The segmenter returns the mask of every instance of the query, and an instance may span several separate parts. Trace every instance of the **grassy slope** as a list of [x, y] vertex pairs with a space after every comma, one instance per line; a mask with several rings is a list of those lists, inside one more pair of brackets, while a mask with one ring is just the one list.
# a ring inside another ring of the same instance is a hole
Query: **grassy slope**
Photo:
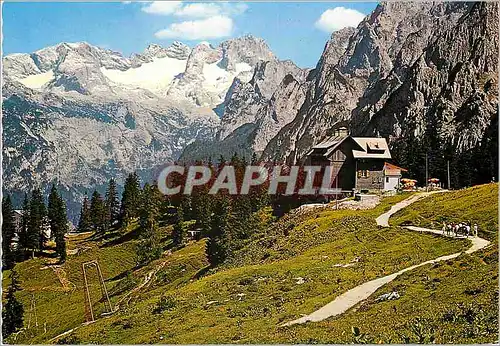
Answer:
[[[498, 247], [491, 247], [471, 255], [463, 255], [452, 261], [422, 267], [404, 274], [380, 289], [366, 301], [358, 305], [340, 317], [313, 324], [298, 326], [291, 330], [295, 340], [305, 342], [336, 343], [366, 342], [371, 343], [440, 343], [470, 344], [495, 343], [498, 339]], [[390, 301], [376, 302], [375, 298], [395, 290], [401, 295], [400, 299]], [[351, 327], [358, 327], [363, 337], [355, 339]]]
[[[405, 197], [391, 197], [373, 211], [315, 211], [286, 220], [273, 229], [288, 228], [290, 224], [294, 224], [287, 237], [272, 232], [250, 244], [237, 257], [243, 266], [233, 265], [199, 279], [192, 275], [191, 282], [184, 280], [181, 284], [161, 286], [157, 283], [133, 302], [128, 309], [96, 323], [79, 329], [68, 342], [147, 343], [161, 342], [167, 343], [295, 342], [291, 329], [277, 327], [280, 323], [313, 311], [330, 301], [336, 296], [363, 282], [425, 260], [461, 250], [467, 246], [466, 242], [453, 241], [430, 235], [419, 235], [399, 229], [377, 229], [372, 217], [388, 209], [391, 204]], [[152, 312], [162, 295], [173, 297], [176, 306], [158, 315]], [[362, 260], [349, 268], [339, 268], [334, 265], [348, 263], [359, 256]], [[200, 241], [182, 250], [194, 256], [195, 247]], [[265, 252], [263, 244], [270, 245], [269, 253], [262, 257], [261, 253]], [[299, 276], [306, 281], [302, 284], [297, 284]]]
[[[135, 270], [136, 277], [127, 274], [135, 269], [135, 246], [137, 242], [134, 231], [137, 227], [137, 223], [133, 223], [128, 227], [118, 232], [116, 236], [111, 239], [94, 241], [90, 234], [71, 236], [68, 240], [68, 247], [70, 251], [77, 248], [81, 249], [77, 254], [69, 255], [67, 261], [62, 267], [61, 276], [66, 278], [68, 281], [65, 288], [52, 268], [55, 259], [44, 257], [39, 257], [16, 264], [16, 269], [20, 276], [22, 290], [18, 296], [24, 306], [25, 313], [24, 318], [26, 328], [31, 315], [30, 328], [9, 339], [9, 342], [22, 343], [42, 343], [65, 331], [78, 326], [85, 321], [84, 310], [83, 276], [81, 267], [82, 263], [93, 260], [98, 260], [100, 265], [107, 289], [109, 293], [112, 306], [127, 292], [139, 282], [139, 277], [146, 268]], [[98, 316], [105, 311], [103, 303], [99, 301], [101, 294], [96, 271], [91, 269], [88, 274], [90, 292], [95, 315]], [[34, 295], [36, 303], [36, 313], [38, 320], [38, 328], [35, 324], [34, 314], [30, 313], [31, 300]], [[10, 271], [3, 271], [3, 288], [8, 287]], [[168, 230], [162, 229], [167, 234]]]
[[[87, 248], [78, 255], [69, 256], [69, 259], [63, 266], [67, 278], [71, 283], [67, 288], [63, 288], [54, 271], [46, 265], [52, 261], [42, 257], [16, 264], [16, 269], [20, 275], [22, 290], [19, 295], [25, 309], [25, 327], [29, 319], [31, 296], [35, 296], [36, 306], [36, 311], [39, 327], [34, 327], [34, 316], [30, 328], [18, 335], [16, 343], [41, 343], [66, 330], [81, 324], [84, 320], [84, 307], [83, 280], [81, 272], [81, 263], [98, 258], [104, 278], [111, 278], [134, 266], [133, 249], [133, 243], [129, 242], [112, 247], [99, 248], [94, 242], [83, 240], [74, 240]], [[90, 289], [93, 300], [99, 299], [99, 289], [95, 274], [91, 273], [89, 277], [94, 281]], [[4, 273], [4, 288], [8, 283], [8, 271]], [[96, 305], [97, 314], [103, 311], [102, 306]], [[107, 283], [108, 290], [114, 283], [111, 279]]]
[[[375, 296], [388, 291], [395, 285], [403, 294], [401, 299], [392, 302], [376, 303], [368, 302], [357, 312], [351, 311], [331, 321], [279, 329], [280, 323], [313, 311], [347, 290], [365, 281], [428, 259], [458, 251], [468, 246], [466, 242], [449, 240], [431, 235], [411, 233], [398, 228], [378, 229], [372, 219], [406, 196], [389, 197], [373, 211], [347, 211], [317, 210], [285, 218], [263, 235], [259, 236], [234, 256], [233, 261], [219, 270], [200, 276], [207, 264], [204, 255], [204, 241], [195, 242], [143, 268], [133, 271], [133, 241], [93, 250], [99, 254], [101, 266], [106, 266], [104, 277], [110, 279], [107, 284], [114, 304], [143, 280], [144, 275], [162, 263], [166, 263], [156, 274], [153, 281], [138, 293], [126, 298], [119, 312], [86, 326], [80, 326], [83, 317], [83, 294], [80, 287], [73, 292], [61, 292], [61, 286], [51, 269], [41, 271], [39, 260], [25, 262], [19, 265], [24, 289], [21, 295], [27, 311], [29, 306], [27, 291], [33, 291], [37, 299], [39, 323], [47, 322], [47, 333], [43, 334], [43, 328], [20, 334], [16, 342], [44, 342], [63, 331], [76, 326], [81, 327], [59, 342], [78, 343], [160, 343], [311, 342], [352, 342], [351, 327], [358, 326], [375, 341], [390, 341], [402, 337], [390, 329], [397, 325], [399, 331], [411, 335], [412, 310], [417, 308], [424, 316], [427, 309], [453, 308], [453, 304], [471, 297], [481, 303], [487, 302], [494, 290], [489, 288], [494, 281], [478, 281], [486, 274], [497, 273], [494, 268], [479, 264], [496, 261], [490, 253], [485, 260], [472, 256], [463, 256], [475, 275], [472, 281], [468, 269], [455, 274], [455, 267], [462, 268], [456, 261], [429, 270], [429, 266], [418, 269], [413, 276], [405, 274]], [[78, 287], [80, 258], [84, 254], [70, 257], [67, 264], [71, 279]], [[167, 296], [174, 306], [159, 314], [152, 313], [162, 296]], [[465, 293], [461, 282], [468, 279], [473, 293], [475, 285], [483, 288], [483, 292], [472, 295]], [[348, 263], [357, 257], [362, 260], [347, 268], [334, 267], [340, 263]], [[442, 300], [441, 306], [431, 299], [437, 293]], [[490, 334], [486, 336], [466, 340], [492, 340]], [[429, 281], [440, 291], [428, 291]], [[305, 278], [304, 284], [297, 284], [297, 277]], [[441, 284], [434, 280], [432, 275], [439, 277]], [[394, 315], [394, 304], [399, 314]], [[50, 299], [58, 300], [53, 305]], [[451, 292], [452, 300], [447, 296]]]
[[479, 235], [490, 240], [497, 240], [498, 234], [498, 183], [492, 183], [461, 190], [440, 194], [435, 194], [421, 201], [415, 203], [410, 208], [406, 208], [397, 213], [391, 220], [391, 224], [398, 225], [404, 222], [410, 222], [419, 226], [437, 229], [441, 229], [443, 221], [450, 222], [458, 222], [471, 221], [472, 224], [477, 223], [479, 227]]
[[[401, 343], [407, 341], [414, 343], [421, 342], [431, 343], [431, 337], [438, 343], [490, 343], [498, 341], [498, 245], [497, 241], [498, 209], [498, 184], [489, 184], [458, 191], [434, 195], [418, 202], [398, 212], [391, 220], [391, 225], [409, 221], [414, 224], [439, 228], [441, 221], [455, 221], [472, 220], [478, 223], [483, 231], [482, 235], [494, 241], [491, 246], [471, 255], [463, 254], [455, 260], [429, 266], [425, 266], [404, 274], [391, 283], [380, 289], [366, 302], [362, 303], [342, 316], [319, 323], [296, 327], [293, 331], [296, 340], [327, 343], [340, 342]], [[396, 290], [401, 294], [401, 298], [393, 301], [375, 302], [376, 297]], [[359, 328], [364, 337], [354, 338], [349, 326]]]

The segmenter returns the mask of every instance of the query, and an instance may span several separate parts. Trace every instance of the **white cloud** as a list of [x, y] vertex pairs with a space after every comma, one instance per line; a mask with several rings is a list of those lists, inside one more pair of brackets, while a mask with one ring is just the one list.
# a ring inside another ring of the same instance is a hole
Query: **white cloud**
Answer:
[[249, 8], [245, 3], [217, 3], [211, 2], [182, 4], [182, 1], [153, 1], [142, 7], [142, 11], [152, 14], [165, 15], [173, 15], [181, 17], [198, 18], [207, 18], [220, 15], [225, 16], [230, 16], [242, 14]]
[[152, 14], [163, 15], [169, 15], [173, 14], [177, 11], [182, 8], [182, 2], [180, 1], [154, 1], [143, 7], [140, 9], [144, 12]]
[[326, 10], [315, 23], [316, 28], [324, 31], [330, 33], [337, 31], [346, 27], [356, 27], [364, 19], [365, 15], [359, 11], [347, 8], [341, 7], [337, 7], [335, 8]]
[[230, 36], [233, 30], [233, 20], [226, 16], [219, 15], [200, 20], [188, 21], [172, 24], [166, 29], [161, 30], [155, 33], [156, 37], [161, 39], [172, 38], [190, 40], [197, 40], [212, 39]]
[[215, 16], [221, 14], [222, 9], [219, 5], [212, 3], [190, 3], [181, 8], [175, 12], [175, 16], [186, 17], [203, 18]]

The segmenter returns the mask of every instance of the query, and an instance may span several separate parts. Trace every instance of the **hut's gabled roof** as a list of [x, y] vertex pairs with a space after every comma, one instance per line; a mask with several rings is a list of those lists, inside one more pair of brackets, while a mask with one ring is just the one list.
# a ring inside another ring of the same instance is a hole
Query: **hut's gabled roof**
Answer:
[[385, 138], [365, 137], [337, 136], [331, 136], [311, 148], [307, 155], [315, 154], [329, 157], [344, 141], [349, 140], [354, 143], [354, 148], [352, 149], [353, 157], [356, 159], [366, 158], [385, 159], [391, 159], [391, 156], [387, 142]]
[[355, 159], [364, 158], [370, 158], [391, 159], [391, 154], [387, 142], [385, 138], [365, 137], [352, 137], [353, 139], [363, 150], [353, 150], [353, 155]]

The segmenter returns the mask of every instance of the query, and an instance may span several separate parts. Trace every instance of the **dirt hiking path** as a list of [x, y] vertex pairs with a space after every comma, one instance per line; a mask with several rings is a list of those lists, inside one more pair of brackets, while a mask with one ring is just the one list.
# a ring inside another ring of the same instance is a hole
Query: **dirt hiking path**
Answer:
[[[457, 257], [462, 253], [456, 253], [444, 256], [408, 267], [392, 274], [369, 281], [353, 288], [339, 296], [331, 302], [310, 314], [284, 324], [281, 326], [290, 326], [296, 324], [301, 324], [307, 322], [316, 322], [324, 320], [331, 317], [340, 315], [355, 305], [371, 296], [377, 290], [384, 285], [392, 281], [400, 275], [406, 272], [422, 266], [452, 259]], [[411, 204], [433, 193], [437, 192], [426, 193], [415, 195], [394, 205], [389, 211], [379, 216], [376, 220], [377, 224], [383, 227], [389, 227], [388, 221], [391, 215]], [[470, 254], [484, 248], [490, 244], [490, 241], [477, 237], [472, 237], [468, 239], [472, 242], [472, 246], [464, 252]], [[413, 231], [433, 233], [441, 236], [445, 236], [442, 231], [434, 230], [420, 227], [408, 226], [406, 229]], [[463, 236], [456, 236], [450, 235], [446, 237], [457, 238], [466, 238]]]

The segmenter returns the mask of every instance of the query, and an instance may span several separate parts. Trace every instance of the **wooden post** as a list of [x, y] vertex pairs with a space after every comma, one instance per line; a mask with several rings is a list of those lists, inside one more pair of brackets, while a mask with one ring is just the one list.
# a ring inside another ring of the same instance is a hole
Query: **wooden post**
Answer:
[[94, 320], [94, 316], [90, 296], [87, 278], [86, 273], [86, 263], [82, 263], [82, 271], [84, 280], [85, 306], [85, 314], [86, 322], [93, 322]]
[[355, 184], [354, 189], [356, 192], [357, 188], [358, 174], [358, 161], [359, 160], [355, 159]]
[[338, 173], [340, 172], [337, 172], [336, 179], [335, 178], [336, 186], [335, 198], [336, 200], [336, 208], [338, 211], [338, 179], [339, 175]]
[[107, 299], [105, 301], [105, 306], [107, 302], [107, 304], [109, 308], [109, 311], [107, 312], [112, 312], [112, 308], [108, 294], [105, 284], [100, 267], [97, 261], [95, 263], [98, 273], [101, 285], [101, 289], [103, 297], [103, 298]]

